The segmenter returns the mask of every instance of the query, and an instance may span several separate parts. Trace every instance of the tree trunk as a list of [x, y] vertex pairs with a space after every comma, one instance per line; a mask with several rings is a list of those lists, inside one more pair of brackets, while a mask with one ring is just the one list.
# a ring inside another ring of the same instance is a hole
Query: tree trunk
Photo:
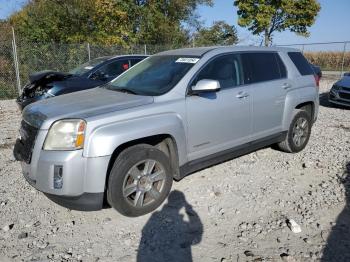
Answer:
[[268, 47], [270, 43], [269, 31], [268, 28], [266, 28], [264, 33], [265, 41], [265, 46]]

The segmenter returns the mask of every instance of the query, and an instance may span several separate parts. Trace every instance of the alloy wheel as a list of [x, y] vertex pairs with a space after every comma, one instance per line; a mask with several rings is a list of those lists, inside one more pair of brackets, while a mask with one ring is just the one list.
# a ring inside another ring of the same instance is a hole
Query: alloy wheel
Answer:
[[166, 177], [165, 169], [159, 162], [151, 159], [147, 159], [139, 162], [130, 168], [124, 180], [123, 187], [123, 196], [132, 206], [140, 208], [150, 204], [157, 200], [161, 196], [161, 192], [164, 190], [164, 186]]

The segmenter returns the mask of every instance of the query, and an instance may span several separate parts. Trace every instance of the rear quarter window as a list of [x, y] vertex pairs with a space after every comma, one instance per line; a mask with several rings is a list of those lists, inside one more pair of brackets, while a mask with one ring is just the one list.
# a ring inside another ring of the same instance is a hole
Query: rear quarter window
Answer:
[[299, 52], [288, 52], [288, 55], [298, 70], [301, 75], [313, 75], [314, 73], [313, 69], [312, 68], [304, 56]]
[[242, 54], [242, 57], [245, 75], [245, 83], [254, 83], [274, 80], [278, 79], [285, 78], [287, 73], [285, 67], [278, 54], [273, 52], [254, 52], [250, 53], [246, 53]]

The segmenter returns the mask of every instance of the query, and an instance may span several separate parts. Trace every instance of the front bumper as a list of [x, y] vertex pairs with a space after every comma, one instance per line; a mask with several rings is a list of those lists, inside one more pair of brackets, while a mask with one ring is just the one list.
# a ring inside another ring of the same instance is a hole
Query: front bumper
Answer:
[[[43, 144], [46, 136], [47, 130], [40, 130], [35, 141], [30, 163], [21, 162], [22, 170], [24, 176], [28, 183], [38, 190], [44, 193], [48, 198], [61, 205], [71, 209], [82, 210], [98, 210], [102, 208], [103, 204], [103, 197], [105, 189], [105, 182], [110, 156], [97, 157], [91, 158], [83, 157], [83, 150], [69, 151], [46, 151], [41, 148]], [[55, 167], [60, 167], [62, 171], [62, 183], [58, 189], [54, 182], [54, 173]]]
[[[343, 106], [350, 107], [350, 99], [348, 99], [342, 98], [344, 97], [340, 95], [339, 92], [336, 92], [332, 90], [329, 93], [328, 99], [331, 103]], [[350, 96], [350, 93], [349, 94]]]

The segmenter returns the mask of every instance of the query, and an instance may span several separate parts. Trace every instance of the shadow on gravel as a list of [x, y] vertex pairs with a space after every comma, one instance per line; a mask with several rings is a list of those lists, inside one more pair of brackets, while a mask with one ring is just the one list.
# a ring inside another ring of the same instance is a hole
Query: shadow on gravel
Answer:
[[137, 258], [137, 262], [150, 261], [154, 262], [161, 261], [171, 262], [174, 261], [184, 261], [182, 262], [192, 261], [192, 257], [191, 246], [201, 242], [203, 231], [203, 225], [197, 213], [193, 210], [191, 205], [186, 201], [185, 196], [182, 192], [176, 190], [171, 192], [168, 198], [168, 202], [160, 211], [153, 213], [151, 217], [142, 230], [142, 237], [139, 246]]
[[349, 162], [343, 175], [340, 179], [345, 189], [346, 199], [346, 205], [344, 209], [340, 214], [337, 219], [336, 224], [332, 228], [332, 230], [327, 240], [327, 243], [323, 253], [322, 262], [335, 262], [350, 261], [350, 162]]

